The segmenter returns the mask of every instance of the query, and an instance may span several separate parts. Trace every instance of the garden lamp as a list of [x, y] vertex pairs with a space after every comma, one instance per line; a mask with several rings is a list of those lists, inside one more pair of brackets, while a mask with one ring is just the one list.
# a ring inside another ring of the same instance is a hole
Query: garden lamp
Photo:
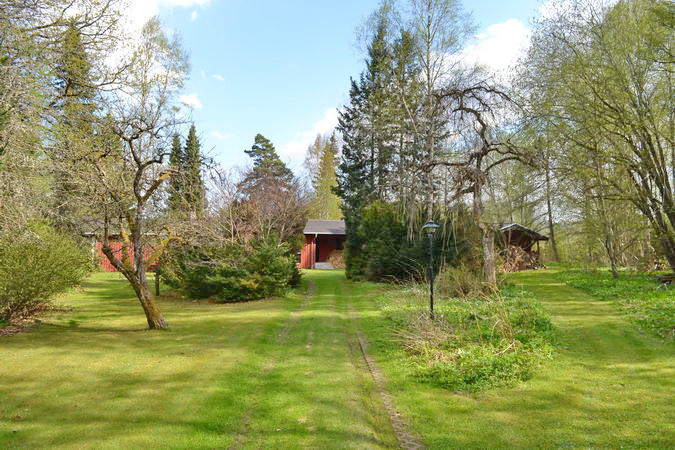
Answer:
[[434, 236], [436, 232], [439, 227], [439, 225], [429, 220], [421, 229], [426, 232], [429, 238], [429, 278], [430, 290], [429, 288], [430, 296], [430, 317], [432, 320], [435, 318], [434, 313], [434, 278], [433, 255], [433, 248]]

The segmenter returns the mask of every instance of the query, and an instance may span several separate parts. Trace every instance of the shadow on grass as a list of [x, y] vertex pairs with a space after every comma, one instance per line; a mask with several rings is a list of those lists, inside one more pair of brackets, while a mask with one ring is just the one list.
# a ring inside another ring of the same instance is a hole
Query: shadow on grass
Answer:
[[[347, 346], [342, 337], [342, 316], [329, 306], [334, 297], [314, 302], [282, 346], [276, 339], [282, 329], [288, 325], [290, 312], [298, 308], [302, 298], [277, 299], [245, 304], [212, 304], [160, 299], [162, 311], [172, 327], [168, 332], [146, 331], [142, 311], [125, 281], [98, 275], [58, 302], [75, 307], [73, 311], [58, 313], [32, 332], [1, 341], [0, 350], [0, 431], [0, 446], [140, 447], [220, 448], [235, 445], [240, 437], [252, 447], [288, 447], [303, 441], [321, 447], [345, 444], [358, 447], [382, 446], [366, 425], [368, 418], [354, 405], [349, 364], [345, 365]], [[315, 353], [308, 354], [307, 335], [311, 331]]]

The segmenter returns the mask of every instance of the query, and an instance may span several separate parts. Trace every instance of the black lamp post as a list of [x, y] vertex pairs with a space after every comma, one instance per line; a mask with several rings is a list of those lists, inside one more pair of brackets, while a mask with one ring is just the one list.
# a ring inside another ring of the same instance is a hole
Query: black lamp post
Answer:
[[429, 238], [429, 277], [430, 291], [430, 317], [432, 320], [435, 318], [434, 313], [434, 278], [433, 255], [433, 239], [436, 232], [439, 227], [439, 225], [429, 220], [421, 229], [426, 232]]

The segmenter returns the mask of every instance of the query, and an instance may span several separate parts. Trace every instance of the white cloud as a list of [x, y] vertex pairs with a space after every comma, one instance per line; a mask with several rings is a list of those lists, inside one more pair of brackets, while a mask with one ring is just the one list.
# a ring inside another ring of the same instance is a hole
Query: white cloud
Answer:
[[218, 74], [214, 74], [213, 73], [212, 78], [218, 81], [223, 82], [225, 81], [225, 79], [222, 75]]
[[232, 135], [227, 133], [223, 133], [219, 131], [213, 129], [210, 133], [211, 136], [218, 140], [227, 140], [232, 138]]
[[183, 95], [179, 95], [179, 101], [191, 108], [196, 109], [201, 109], [203, 106], [202, 102], [199, 99], [197, 94], [187, 94]]
[[[158, 14], [163, 9], [171, 9], [177, 7], [189, 8], [190, 7], [207, 7], [211, 2], [211, 0], [130, 0], [127, 9], [127, 23], [130, 32], [138, 31], [149, 19]], [[194, 17], [196, 10], [191, 14]]]
[[206, 72], [204, 70], [200, 70], [200, 75], [202, 79], [206, 79]]
[[196, 21], [199, 16], [199, 14], [197, 10], [193, 10], [190, 17], [191, 21]]
[[322, 117], [311, 125], [311, 127], [305, 131], [297, 133], [296, 138], [279, 146], [278, 148], [280, 156], [286, 160], [290, 161], [292, 165], [298, 167], [304, 160], [305, 154], [308, 147], [314, 140], [317, 134], [323, 134], [331, 132], [337, 126], [338, 120], [338, 110], [335, 108], [330, 108], [325, 110]]
[[503, 73], [516, 64], [518, 59], [525, 51], [530, 43], [531, 31], [524, 23], [516, 19], [510, 19], [490, 26], [482, 33], [477, 34], [473, 43], [463, 49], [460, 56], [464, 61], [474, 64], [479, 64], [497, 73]]

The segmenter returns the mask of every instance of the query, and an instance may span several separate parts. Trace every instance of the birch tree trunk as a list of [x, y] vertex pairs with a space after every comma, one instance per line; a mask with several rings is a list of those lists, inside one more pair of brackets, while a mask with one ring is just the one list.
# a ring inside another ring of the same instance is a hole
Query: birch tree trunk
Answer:
[[550, 241], [553, 258], [554, 262], [559, 262], [560, 258], [559, 256], [555, 234], [552, 212], [551, 189], [551, 185], [550, 168], [548, 158], [547, 159], [545, 171], [546, 192], [547, 214], [549, 234]]

